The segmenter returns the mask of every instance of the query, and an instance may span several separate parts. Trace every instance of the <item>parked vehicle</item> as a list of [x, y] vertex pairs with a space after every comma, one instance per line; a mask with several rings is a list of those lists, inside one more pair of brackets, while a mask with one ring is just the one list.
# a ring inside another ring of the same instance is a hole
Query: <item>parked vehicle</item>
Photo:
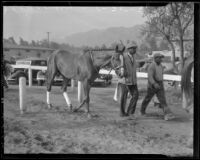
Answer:
[[98, 84], [101, 84], [106, 87], [107, 86], [111, 84], [112, 82], [112, 78], [114, 77], [110, 74], [99, 74], [99, 76], [92, 84], [92, 86], [94, 86]]
[[[42, 58], [32, 57], [29, 58], [17, 60], [15, 65], [12, 65], [14, 69], [14, 71], [8, 79], [9, 84], [18, 84], [20, 75], [23, 74], [24, 74], [27, 79], [27, 85], [28, 83], [28, 69], [30, 66], [34, 66], [36, 68], [32, 69], [32, 82], [33, 84], [44, 85], [45, 83], [46, 78], [44, 73], [46, 72], [47, 62], [47, 60]], [[62, 77], [58, 76], [56, 76], [54, 80], [55, 83], [57, 84], [63, 81]]]
[[[36, 77], [38, 84], [38, 86], [42, 86], [45, 85], [46, 79], [46, 71], [44, 70], [40, 70], [42, 71], [38, 71], [37, 75], [37, 79]], [[56, 85], [61, 85], [63, 81], [63, 79], [61, 75], [56, 75], [54, 79], [54, 80], [53, 84]], [[71, 81], [67, 84], [70, 85], [71, 85]]]

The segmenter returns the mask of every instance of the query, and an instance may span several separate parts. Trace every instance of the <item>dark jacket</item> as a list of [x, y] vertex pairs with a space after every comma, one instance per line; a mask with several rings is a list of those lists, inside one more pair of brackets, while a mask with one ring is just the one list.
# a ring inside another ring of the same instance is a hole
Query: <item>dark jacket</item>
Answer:
[[136, 69], [137, 67], [136, 61], [134, 55], [132, 60], [131, 56], [127, 53], [129, 52], [125, 52], [124, 55], [124, 64], [125, 76], [124, 74], [125, 80], [125, 84], [128, 85], [136, 85], [137, 83]]

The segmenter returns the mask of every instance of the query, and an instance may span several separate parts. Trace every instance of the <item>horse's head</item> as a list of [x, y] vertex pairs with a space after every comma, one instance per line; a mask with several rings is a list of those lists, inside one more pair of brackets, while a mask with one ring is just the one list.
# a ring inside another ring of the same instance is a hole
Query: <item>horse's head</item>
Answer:
[[123, 61], [122, 63], [122, 58], [121, 58], [123, 55], [124, 50], [125, 52], [125, 46], [123, 44], [119, 44], [117, 45], [116, 46], [115, 51], [112, 56], [111, 61], [112, 68], [116, 71], [117, 70], [121, 67], [122, 67], [123, 63], [122, 65]]

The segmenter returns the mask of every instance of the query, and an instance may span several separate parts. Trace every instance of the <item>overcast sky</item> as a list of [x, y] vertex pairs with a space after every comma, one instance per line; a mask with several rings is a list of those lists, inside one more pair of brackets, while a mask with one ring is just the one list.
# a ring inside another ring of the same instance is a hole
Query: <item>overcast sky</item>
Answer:
[[47, 33], [45, 32], [50, 32], [50, 39], [53, 40], [57, 39], [61, 39], [68, 35], [79, 32], [85, 32], [94, 29], [104, 29], [110, 27], [121, 27], [119, 26], [127, 27], [131, 27], [138, 24], [143, 24], [145, 20], [143, 16], [142, 9], [141, 7], [12, 7], [3, 7], [3, 37], [6, 38], [13, 36], [18, 43], [20, 36], [25, 40], [31, 41], [32, 40], [39, 40], [47, 38]]

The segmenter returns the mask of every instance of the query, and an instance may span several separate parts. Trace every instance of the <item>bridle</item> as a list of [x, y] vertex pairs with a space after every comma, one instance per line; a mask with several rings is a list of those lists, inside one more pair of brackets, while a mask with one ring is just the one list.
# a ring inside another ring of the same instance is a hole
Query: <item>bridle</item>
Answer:
[[[107, 64], [112, 63], [113, 59], [114, 59], [114, 55], [112, 55], [112, 57], [98, 68], [96, 67], [95, 67], [94, 63], [94, 59], [92, 53], [92, 51], [89, 51], [90, 56], [91, 60], [96, 72], [99, 74], [99, 70], [106, 66]], [[111, 67], [109, 72], [106, 77], [110, 76], [111, 71], [114, 70], [114, 71], [118, 70], [118, 69], [123, 67], [123, 65], [120, 65], [116, 67]]]

